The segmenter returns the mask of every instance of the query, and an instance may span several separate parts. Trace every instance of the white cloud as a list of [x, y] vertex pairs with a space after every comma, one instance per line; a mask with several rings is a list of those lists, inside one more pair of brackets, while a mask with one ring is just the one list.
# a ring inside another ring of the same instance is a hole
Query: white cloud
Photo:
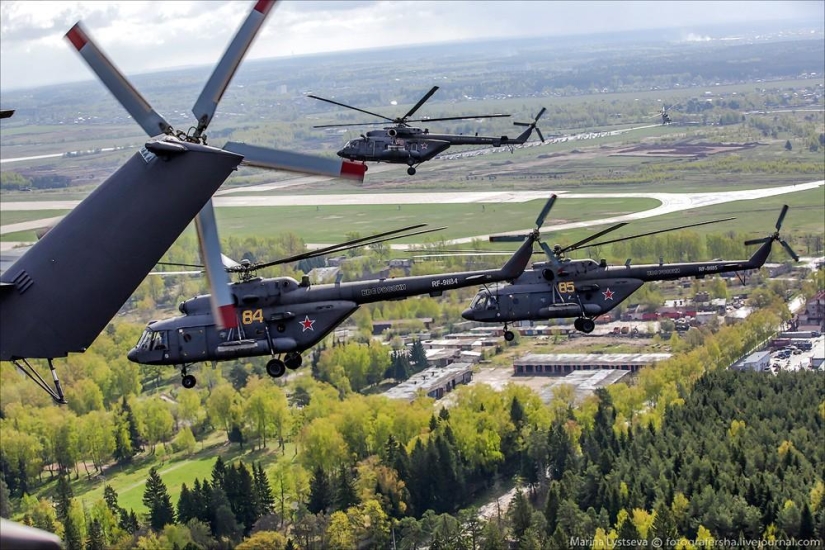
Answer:
[[[807, 17], [821, 25], [824, 1], [619, 2], [381, 1], [300, 1], [280, 0], [248, 57], [257, 58], [458, 40], [517, 36], [560, 35], [699, 25], [711, 23], [786, 19]], [[0, 88], [17, 88], [44, 84], [91, 79], [92, 74], [62, 37], [75, 21], [82, 19], [86, 28], [111, 58], [127, 75], [183, 65], [214, 65], [253, 3], [249, 2], [192, 0], [167, 2], [155, 1], [37, 1], [0, 1]]]

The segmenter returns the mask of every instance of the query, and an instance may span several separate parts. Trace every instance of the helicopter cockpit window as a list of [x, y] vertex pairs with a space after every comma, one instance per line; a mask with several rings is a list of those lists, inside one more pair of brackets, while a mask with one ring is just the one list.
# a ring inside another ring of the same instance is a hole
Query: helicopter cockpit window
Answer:
[[150, 349], [155, 350], [164, 350], [168, 349], [167, 342], [167, 335], [166, 331], [158, 331], [160, 332], [155, 332], [152, 336]]
[[496, 297], [490, 295], [486, 293], [478, 293], [471, 304], [472, 309], [480, 310], [487, 309], [495, 309], [497, 306], [497, 302]]
[[137, 349], [148, 350], [152, 339], [153, 331], [146, 329], [143, 333], [136, 346]]

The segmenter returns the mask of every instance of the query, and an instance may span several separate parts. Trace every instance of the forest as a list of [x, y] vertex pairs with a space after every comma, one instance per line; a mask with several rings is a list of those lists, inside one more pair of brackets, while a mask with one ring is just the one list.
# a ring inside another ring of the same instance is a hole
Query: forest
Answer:
[[[511, 384], [499, 392], [482, 384], [459, 389], [455, 404], [446, 409], [422, 396], [409, 404], [355, 391], [357, 384], [334, 385], [301, 375], [280, 386], [253, 365], [236, 365], [227, 371], [202, 369], [198, 391], [165, 384], [156, 392], [143, 391], [154, 383], [123, 357], [140, 328], [123, 322], [111, 325], [86, 354], [72, 358], [64, 382], [72, 397], [68, 410], [57, 409], [9, 368], [2, 371], [0, 512], [63, 536], [69, 548], [326, 548], [385, 547], [394, 539], [398, 548], [566, 548], [572, 540], [587, 539], [594, 548], [609, 547], [617, 540], [671, 538], [679, 548], [698, 548], [697, 541], [730, 538], [778, 540], [822, 537], [825, 526], [822, 435], [825, 412], [821, 373], [805, 372], [770, 375], [729, 371], [726, 367], [764, 341], [789, 314], [783, 300], [775, 295], [742, 324], [697, 332], [671, 360], [640, 372], [630, 384], [615, 384], [578, 404], [563, 386], [546, 405], [528, 388]], [[372, 364], [368, 343], [338, 345], [317, 351], [317, 367], [334, 369], [339, 379], [358, 380], [356, 366]], [[519, 488], [506, 513], [481, 518], [475, 508], [510, 482]], [[185, 481], [166, 470], [189, 464], [196, 467]], [[135, 483], [118, 481], [130, 471], [146, 472]], [[823, 281], [811, 280], [804, 289], [809, 295]]]

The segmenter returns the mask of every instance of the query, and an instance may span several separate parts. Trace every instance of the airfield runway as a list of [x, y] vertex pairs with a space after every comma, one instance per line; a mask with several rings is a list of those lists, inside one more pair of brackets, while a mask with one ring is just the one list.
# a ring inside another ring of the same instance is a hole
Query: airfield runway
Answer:
[[[286, 194], [281, 196], [219, 196], [214, 199], [214, 207], [254, 207], [372, 205], [503, 203], [523, 202], [547, 199], [551, 191], [494, 192], [394, 193], [307, 195]], [[776, 187], [726, 192], [688, 193], [579, 193], [557, 192], [560, 198], [590, 199], [609, 198], [652, 198], [662, 202], [658, 207], [630, 214], [595, 220], [553, 225], [549, 224], [542, 227], [542, 234], [591, 226], [616, 223], [653, 217], [676, 212], [731, 202], [758, 199], [814, 189], [825, 185], [825, 180]], [[43, 211], [72, 209], [80, 201], [26, 201], [12, 202], [0, 202], [0, 211]], [[58, 218], [44, 216], [44, 219], [0, 226], [0, 235], [53, 225]], [[470, 242], [474, 239], [487, 239], [487, 234], [453, 240], [457, 244]], [[508, 233], [520, 234], [533, 228], [525, 228]]]

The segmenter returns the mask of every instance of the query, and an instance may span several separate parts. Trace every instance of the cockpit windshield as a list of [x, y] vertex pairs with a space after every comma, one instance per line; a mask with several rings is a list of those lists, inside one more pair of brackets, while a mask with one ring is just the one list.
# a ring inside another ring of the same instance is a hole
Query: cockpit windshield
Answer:
[[492, 309], [496, 309], [498, 306], [497, 298], [495, 296], [491, 296], [487, 291], [483, 291], [478, 293], [471, 303], [471, 309], [479, 310]]
[[167, 335], [167, 331], [154, 331], [148, 328], [144, 332], [137, 344], [135, 348], [142, 350], [164, 350], [168, 349]]

